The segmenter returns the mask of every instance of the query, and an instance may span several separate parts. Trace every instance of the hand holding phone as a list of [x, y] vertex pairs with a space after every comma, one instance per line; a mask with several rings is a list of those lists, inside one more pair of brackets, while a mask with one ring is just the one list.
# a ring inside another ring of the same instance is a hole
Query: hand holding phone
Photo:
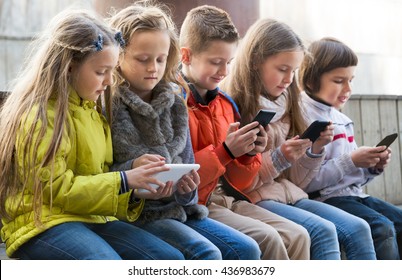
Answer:
[[330, 122], [328, 121], [324, 121], [316, 120], [310, 125], [300, 137], [302, 139], [310, 139], [313, 143], [320, 137], [320, 133], [325, 130], [328, 125], [330, 125]]
[[382, 146], [386, 146], [386, 149], [395, 141], [398, 136], [398, 133], [395, 133], [388, 135], [377, 144], [376, 147]]

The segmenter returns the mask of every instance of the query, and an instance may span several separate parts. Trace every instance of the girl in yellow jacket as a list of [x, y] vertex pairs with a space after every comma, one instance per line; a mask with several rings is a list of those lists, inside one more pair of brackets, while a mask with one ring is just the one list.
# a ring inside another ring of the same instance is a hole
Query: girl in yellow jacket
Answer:
[[154, 236], [130, 224], [117, 219], [132, 221], [137, 219], [143, 207], [143, 201], [133, 196], [133, 189], [142, 188], [154, 191], [148, 183], [164, 184], [149, 176], [166, 169], [163, 162], [154, 163], [123, 172], [108, 172], [113, 157], [110, 130], [106, 120], [96, 109], [102, 108], [98, 98], [113, 82], [112, 74], [118, 60], [119, 45], [125, 44], [120, 34], [109, 29], [105, 24], [84, 11], [66, 11], [55, 17], [48, 29], [38, 41], [41, 45], [31, 53], [36, 54], [16, 81], [9, 97], [2, 108], [0, 118], [0, 128], [2, 135], [0, 142], [0, 209], [2, 221], [1, 237], [6, 244], [7, 256], [24, 259], [183, 259], [183, 255], [176, 249]]

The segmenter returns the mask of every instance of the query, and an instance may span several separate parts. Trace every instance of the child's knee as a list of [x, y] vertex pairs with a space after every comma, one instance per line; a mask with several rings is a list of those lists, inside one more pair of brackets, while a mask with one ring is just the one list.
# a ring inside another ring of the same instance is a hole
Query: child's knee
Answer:
[[373, 239], [378, 240], [384, 240], [390, 238], [396, 238], [396, 233], [394, 225], [392, 221], [383, 216], [379, 217], [378, 217], [376, 222], [371, 225], [371, 230], [373, 237]]

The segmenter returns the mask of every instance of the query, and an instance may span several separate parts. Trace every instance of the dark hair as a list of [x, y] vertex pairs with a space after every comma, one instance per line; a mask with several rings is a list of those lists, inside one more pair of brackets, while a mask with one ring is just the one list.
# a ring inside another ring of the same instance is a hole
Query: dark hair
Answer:
[[300, 68], [300, 86], [309, 94], [314, 94], [320, 90], [320, 79], [323, 74], [337, 68], [343, 67], [356, 66], [358, 62], [358, 58], [354, 51], [342, 42], [334, 38], [325, 37], [311, 44], [308, 49], [308, 55], [306, 55]]

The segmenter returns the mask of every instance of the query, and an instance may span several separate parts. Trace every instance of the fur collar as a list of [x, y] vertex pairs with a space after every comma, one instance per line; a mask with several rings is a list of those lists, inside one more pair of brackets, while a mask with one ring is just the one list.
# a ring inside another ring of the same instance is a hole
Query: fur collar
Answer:
[[118, 93], [114, 96], [113, 113], [114, 119], [112, 126], [114, 157], [117, 162], [125, 162], [129, 160], [137, 158], [145, 153], [158, 154], [166, 158], [166, 163], [182, 163], [180, 153], [184, 150], [186, 142], [188, 125], [188, 116], [187, 109], [182, 98], [174, 93], [178, 90], [169, 84], [159, 84], [153, 91], [153, 98], [151, 103], [147, 103], [126, 87], [120, 87]]

